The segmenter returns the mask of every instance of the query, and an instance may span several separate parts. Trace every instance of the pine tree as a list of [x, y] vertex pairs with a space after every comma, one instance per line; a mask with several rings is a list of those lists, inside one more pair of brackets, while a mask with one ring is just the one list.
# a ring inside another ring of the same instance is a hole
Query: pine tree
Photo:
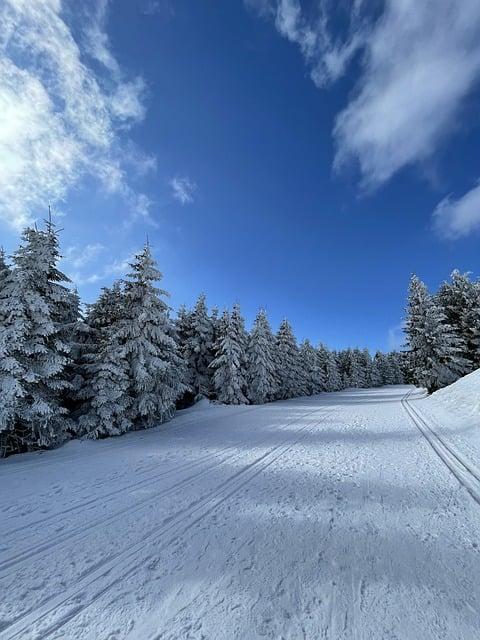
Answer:
[[465, 366], [465, 360], [461, 357], [462, 346], [447, 322], [442, 308], [429, 294], [424, 284], [416, 276], [412, 276], [409, 289], [409, 296], [406, 325], [407, 342], [411, 353], [413, 372], [416, 383], [426, 387], [430, 391], [434, 391], [453, 382], [461, 376]]
[[177, 400], [177, 408], [181, 409], [194, 405], [196, 394], [194, 387], [194, 371], [189, 365], [189, 346], [193, 332], [193, 326], [192, 313], [183, 304], [178, 310], [175, 322], [175, 330], [176, 340], [178, 347], [179, 354], [184, 363], [184, 381], [185, 389], [183, 393]]
[[133, 428], [130, 416], [132, 401], [130, 394], [130, 370], [121, 329], [124, 313], [124, 299], [121, 284], [117, 282], [110, 288], [103, 288], [101, 294], [95, 303], [89, 307], [86, 323], [88, 328], [87, 339], [80, 361], [81, 365], [83, 384], [79, 394], [84, 403], [79, 412], [78, 427], [79, 435], [96, 438], [119, 435]]
[[210, 366], [213, 371], [214, 390], [216, 399], [220, 402], [226, 404], [243, 404], [248, 403], [245, 393], [246, 387], [245, 372], [244, 368], [246, 355], [246, 336], [238, 305], [236, 305], [230, 314], [226, 310], [217, 325], [218, 337], [215, 349], [215, 357]]
[[464, 375], [472, 371], [480, 366], [480, 294], [477, 283], [471, 282], [468, 273], [461, 274], [458, 270], [454, 270], [451, 275], [451, 283], [443, 282], [437, 294], [438, 303], [442, 306], [447, 322], [452, 332], [456, 335], [461, 354], [465, 361]]
[[367, 386], [366, 371], [365, 371], [362, 353], [358, 348], [353, 349], [348, 349], [349, 367], [349, 386], [357, 388], [363, 388]]
[[68, 422], [65, 409], [62, 405], [62, 395], [68, 386], [65, 374], [65, 368], [69, 361], [69, 346], [64, 339], [63, 323], [69, 292], [62, 282], [67, 282], [68, 278], [56, 268], [60, 258], [57, 233], [50, 222], [45, 230], [27, 228], [22, 235], [23, 242], [13, 256], [14, 267], [6, 276], [0, 302], [0, 315], [3, 319], [0, 331], [0, 370], [5, 391], [4, 406], [0, 420], [4, 430], [9, 432], [10, 446], [17, 450], [57, 446], [68, 437]]
[[124, 308], [119, 330], [120, 339], [125, 349], [125, 356], [129, 365], [130, 395], [132, 399], [130, 415], [133, 424], [138, 428], [149, 427], [169, 419], [173, 416], [176, 399], [184, 390], [184, 364], [178, 352], [174, 328], [169, 316], [169, 309], [162, 297], [169, 296], [166, 291], [156, 288], [153, 283], [161, 279], [162, 275], [158, 269], [147, 244], [130, 265], [132, 270], [124, 284]]
[[377, 351], [372, 361], [371, 376], [371, 383], [372, 387], [381, 387], [384, 383], [383, 377], [381, 369], [381, 362], [382, 356], [381, 352]]
[[297, 343], [290, 324], [285, 318], [280, 325], [276, 338], [277, 366], [277, 376], [279, 385], [278, 396], [279, 399], [286, 399], [294, 397], [301, 393], [300, 385], [299, 354]]
[[301, 391], [302, 395], [312, 395], [320, 393], [324, 389], [325, 381], [325, 377], [321, 366], [320, 357], [317, 350], [313, 347], [307, 338], [301, 343], [299, 353], [300, 365], [299, 372], [300, 370]]
[[247, 352], [247, 394], [250, 401], [254, 404], [261, 404], [270, 401], [275, 398], [277, 387], [275, 363], [275, 341], [265, 310], [260, 309], [257, 315], [248, 341]]
[[185, 343], [184, 348], [184, 357], [186, 361], [188, 370], [191, 377], [191, 382], [195, 395], [203, 396], [207, 397], [211, 395], [213, 382], [210, 364], [214, 356], [213, 350], [214, 338], [214, 328], [212, 320], [209, 316], [207, 307], [205, 294], [202, 293], [199, 297], [193, 310], [190, 315], [190, 321], [191, 325], [190, 334]]
[[337, 391], [342, 388], [342, 383], [335, 354], [329, 350], [322, 344], [320, 344], [317, 350], [319, 355], [320, 366], [322, 368], [325, 380], [323, 390], [330, 392]]

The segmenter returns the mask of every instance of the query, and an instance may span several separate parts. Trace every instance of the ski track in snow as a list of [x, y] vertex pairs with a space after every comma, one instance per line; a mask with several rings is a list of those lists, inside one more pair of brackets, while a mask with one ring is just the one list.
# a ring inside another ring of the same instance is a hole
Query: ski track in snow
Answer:
[[0, 481], [4, 496], [0, 508], [0, 639], [184, 640], [237, 639], [416, 639], [478, 640], [480, 633], [480, 474], [472, 454], [479, 445], [475, 432], [461, 424], [447, 431], [448, 413], [432, 410], [413, 387], [400, 386], [369, 390], [352, 390], [254, 407], [201, 407], [183, 412], [168, 425], [102, 442], [72, 443], [57, 451], [15, 457], [0, 464]]

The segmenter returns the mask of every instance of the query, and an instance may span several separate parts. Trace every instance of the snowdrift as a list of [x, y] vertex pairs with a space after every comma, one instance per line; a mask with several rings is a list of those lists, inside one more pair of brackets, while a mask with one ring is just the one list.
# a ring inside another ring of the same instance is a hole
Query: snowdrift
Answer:
[[425, 400], [425, 403], [429, 405], [440, 405], [445, 409], [452, 413], [467, 417], [474, 415], [480, 415], [480, 369], [479, 369], [463, 377], [454, 383], [434, 393]]

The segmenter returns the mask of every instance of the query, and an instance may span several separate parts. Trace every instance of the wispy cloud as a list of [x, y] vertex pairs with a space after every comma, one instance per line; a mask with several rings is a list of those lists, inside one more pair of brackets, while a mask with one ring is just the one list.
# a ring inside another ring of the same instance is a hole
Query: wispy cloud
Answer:
[[[17, 228], [30, 221], [47, 202], [54, 203], [65, 200], [69, 192], [86, 174], [98, 178], [106, 189], [123, 197], [134, 213], [144, 215], [146, 197], [136, 191], [127, 177], [129, 162], [137, 162], [142, 153], [124, 142], [125, 132], [145, 117], [145, 83], [141, 77], [126, 78], [111, 50], [109, 41], [104, 29], [108, 5], [106, 0], [81, 5], [91, 9], [82, 34], [76, 38], [60, 0], [36, 0], [32, 3], [21, 0], [4, 0], [0, 5], [0, 176], [0, 218]], [[89, 59], [101, 64], [95, 69], [87, 64]]]
[[73, 246], [67, 247], [63, 261], [76, 269], [82, 268], [90, 263], [105, 250], [105, 246], [100, 243], [95, 243], [89, 244], [83, 247]]
[[[115, 277], [122, 277], [128, 272], [135, 255], [134, 251], [112, 261], [104, 264], [99, 264], [97, 258], [105, 252], [106, 247], [99, 243], [89, 244], [83, 247], [75, 246], [67, 248], [65, 255], [62, 261], [62, 267], [68, 276], [75, 284], [80, 285], [93, 284]], [[97, 262], [97, 268], [93, 263]]]
[[434, 227], [439, 234], [443, 237], [451, 239], [458, 239], [480, 229], [480, 183], [456, 200], [450, 196], [441, 201], [437, 206], [433, 214], [433, 221]]
[[405, 344], [404, 322], [402, 322], [397, 325], [388, 329], [388, 347], [390, 351], [394, 350], [398, 350], [402, 348]]
[[169, 182], [172, 192], [173, 197], [183, 205], [193, 203], [194, 199], [194, 193], [197, 189], [197, 185], [192, 180], [187, 177], [172, 177]]
[[[369, 3], [359, 0], [348, 4], [347, 28], [340, 37], [331, 26], [334, 21], [338, 32], [338, 22], [333, 19], [345, 4], [321, 0], [315, 13], [305, 11], [298, 0], [247, 0], [247, 4], [273, 19], [279, 33], [298, 45], [311, 71], [312, 80], [321, 88], [341, 77], [357, 52], [361, 54], [361, 72], [350, 101], [337, 117], [333, 132], [336, 148], [334, 165], [337, 170], [352, 162], [358, 165], [365, 188], [375, 188], [387, 181], [402, 168], [421, 162], [432, 155], [457, 125], [463, 103], [480, 77], [480, 5], [478, 0], [444, 0], [440, 2], [419, 2], [415, 0], [386, 0], [383, 4]], [[372, 7], [382, 7], [379, 15], [372, 13]]]

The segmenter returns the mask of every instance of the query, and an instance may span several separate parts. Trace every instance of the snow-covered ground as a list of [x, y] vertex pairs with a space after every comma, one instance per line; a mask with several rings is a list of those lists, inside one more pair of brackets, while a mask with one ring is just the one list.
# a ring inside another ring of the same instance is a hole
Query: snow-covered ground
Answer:
[[418, 399], [423, 393], [410, 387], [389, 387], [372, 390], [353, 390], [254, 407], [200, 406], [180, 414], [168, 426], [98, 442], [72, 442], [57, 451], [13, 457], [0, 463], [0, 639], [40, 638], [110, 640], [236, 639], [425, 639], [478, 640], [480, 633], [480, 508], [475, 496], [480, 483], [480, 426], [478, 413], [452, 411], [453, 403], [434, 398]]

